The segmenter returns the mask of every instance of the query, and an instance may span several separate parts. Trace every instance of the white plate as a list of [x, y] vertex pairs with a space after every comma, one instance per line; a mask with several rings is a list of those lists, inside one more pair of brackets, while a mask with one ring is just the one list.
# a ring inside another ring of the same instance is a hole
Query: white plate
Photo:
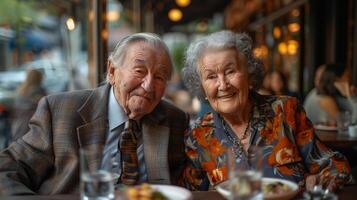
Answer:
[[[298, 192], [298, 185], [295, 183], [287, 180], [275, 178], [263, 178], [263, 184], [267, 184], [271, 183], [280, 182], [290, 187], [291, 190], [289, 192], [285, 192], [280, 194], [268, 195], [264, 195], [264, 200], [288, 200], [293, 198]], [[229, 199], [230, 193], [228, 186], [229, 188], [229, 182], [227, 181], [221, 183], [216, 186], [216, 190], [222, 195], [226, 198]]]
[[299, 189], [298, 185], [295, 183], [294, 182], [282, 179], [274, 178], [263, 178], [263, 184], [266, 184], [280, 182], [286, 185], [291, 189], [290, 191], [278, 194], [269, 195], [265, 195], [264, 198], [266, 200], [288, 200], [293, 198], [298, 193]]
[[314, 128], [317, 130], [332, 131], [337, 131], [337, 127], [335, 126], [328, 126], [320, 124], [316, 124], [318, 125], [314, 125]]
[[168, 185], [154, 185], [156, 184], [150, 186], [155, 190], [160, 192], [166, 197], [170, 200], [191, 200], [193, 199], [192, 194], [189, 190], [186, 189], [181, 187]]

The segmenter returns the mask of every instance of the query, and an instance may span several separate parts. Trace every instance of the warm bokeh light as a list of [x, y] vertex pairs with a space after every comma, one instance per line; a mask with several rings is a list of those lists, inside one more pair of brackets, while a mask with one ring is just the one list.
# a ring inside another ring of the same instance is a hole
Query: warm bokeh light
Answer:
[[181, 7], [184, 7], [188, 6], [191, 2], [191, 0], [175, 0], [176, 4]]
[[171, 9], [168, 14], [169, 19], [172, 21], [176, 22], [181, 20], [183, 16], [182, 12], [181, 11], [181, 10], [174, 8], [175, 9]]
[[298, 9], [294, 9], [291, 13], [292, 16], [294, 17], [298, 17], [300, 15], [300, 11]]
[[293, 33], [296, 32], [300, 31], [300, 24], [295, 22], [294, 23], [290, 23], [288, 26], [288, 30]]
[[89, 21], [93, 21], [94, 19], [94, 11], [92, 10], [91, 9], [88, 13], [88, 17]]
[[254, 56], [258, 58], [262, 58], [260, 59], [267, 57], [268, 53], [268, 49], [267, 46], [263, 45], [260, 46], [255, 48], [254, 47], [253, 52]]
[[107, 29], [103, 29], [101, 32], [102, 39], [103, 37], [106, 41], [108, 38], [108, 34], [109, 34]]
[[298, 41], [294, 40], [290, 39], [292, 40], [288, 40], [287, 42], [283, 42], [279, 43], [278, 48], [279, 53], [283, 55], [287, 55], [285, 54], [291, 55], [295, 55], [297, 53], [299, 46], [299, 45]]
[[119, 20], [120, 16], [120, 12], [116, 11], [108, 11], [107, 14], [107, 20], [112, 22], [115, 21]]
[[278, 49], [279, 53], [283, 55], [287, 54], [287, 46], [285, 42], [281, 42], [280, 44], [279, 42]]
[[279, 27], [274, 27], [273, 30], [273, 34], [274, 38], [279, 39], [281, 36], [281, 28]]
[[297, 52], [299, 45], [299, 43], [295, 40], [289, 40], [287, 43], [287, 53], [290, 55], [295, 55]]
[[73, 18], [71, 17], [69, 17], [66, 22], [66, 25], [69, 31], [70, 30], [71, 31], [75, 29], [75, 23]]

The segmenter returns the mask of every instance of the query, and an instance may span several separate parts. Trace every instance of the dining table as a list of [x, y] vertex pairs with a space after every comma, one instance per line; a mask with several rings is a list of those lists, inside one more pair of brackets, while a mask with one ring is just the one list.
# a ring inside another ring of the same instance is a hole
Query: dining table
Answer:
[[346, 134], [347, 135], [344, 135], [338, 134], [337, 130], [321, 130], [315, 129], [315, 133], [316, 133], [318, 137], [323, 143], [332, 148], [349, 148], [357, 146], [357, 137], [351, 137]]
[[349, 162], [350, 166], [354, 168], [357, 167], [357, 159], [355, 159], [355, 156], [357, 152], [357, 137], [351, 137], [346, 134], [344, 135], [338, 134], [337, 130], [321, 130], [315, 129], [315, 132], [320, 140], [326, 145], [333, 150], [341, 153], [346, 157]]
[[[0, 196], [0, 200], [54, 200], [79, 200], [80, 198], [78, 194], [59, 194], [57, 195], [38, 195], [16, 196]], [[225, 200], [225, 198], [215, 190], [211, 190], [213, 191], [192, 191], [192, 195], [193, 199], [191, 200]], [[338, 198], [340, 200], [355, 200], [357, 196], [357, 185], [347, 185], [339, 191], [337, 192]], [[301, 194], [299, 194], [294, 198], [292, 199], [297, 200], [303, 199]], [[121, 197], [118, 193], [117, 196], [116, 200], [123, 200], [123, 198], [119, 198]]]

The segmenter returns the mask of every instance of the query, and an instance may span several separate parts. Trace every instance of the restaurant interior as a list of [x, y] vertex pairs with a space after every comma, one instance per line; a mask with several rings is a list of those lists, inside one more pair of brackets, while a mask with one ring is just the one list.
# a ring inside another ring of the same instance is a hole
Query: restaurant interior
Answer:
[[[351, 85], [357, 86], [357, 1], [353, 0], [183, 0], [0, 0], [0, 149], [5, 148], [11, 141], [11, 128], [13, 113], [16, 108], [13, 103], [16, 96], [16, 89], [25, 79], [27, 68], [39, 68], [44, 75], [43, 82], [47, 94], [96, 87], [106, 79], [107, 58], [117, 41], [126, 36], [138, 32], [154, 32], [161, 36], [170, 49], [175, 69], [175, 73], [167, 89], [165, 97], [195, 118], [200, 106], [197, 98], [190, 96], [180, 78], [180, 72], [183, 67], [184, 52], [190, 42], [202, 36], [220, 30], [227, 29], [237, 32], [245, 32], [252, 37], [254, 44], [254, 55], [262, 60], [267, 73], [274, 70], [282, 72], [286, 79], [285, 86], [302, 102], [313, 87], [317, 68], [322, 64], [337, 63], [350, 70], [349, 76]], [[344, 153], [350, 161], [352, 168], [357, 168], [357, 162], [353, 158], [357, 145], [357, 138], [348, 136], [341, 139], [332, 131], [317, 131], [318, 136], [329, 146]]]

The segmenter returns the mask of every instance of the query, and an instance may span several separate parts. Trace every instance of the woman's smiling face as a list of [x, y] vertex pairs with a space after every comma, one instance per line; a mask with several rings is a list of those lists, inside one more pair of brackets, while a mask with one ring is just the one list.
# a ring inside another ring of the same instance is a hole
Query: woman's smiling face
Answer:
[[215, 49], [204, 51], [200, 58], [199, 63], [200, 68], [201, 82], [207, 98], [214, 110], [221, 114], [232, 114], [247, 106], [249, 91], [249, 81], [247, 69], [245, 63], [246, 63], [235, 49]]

